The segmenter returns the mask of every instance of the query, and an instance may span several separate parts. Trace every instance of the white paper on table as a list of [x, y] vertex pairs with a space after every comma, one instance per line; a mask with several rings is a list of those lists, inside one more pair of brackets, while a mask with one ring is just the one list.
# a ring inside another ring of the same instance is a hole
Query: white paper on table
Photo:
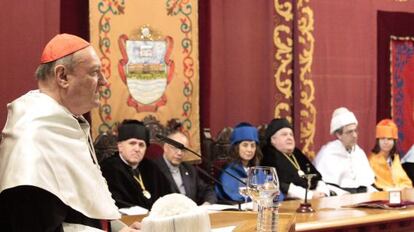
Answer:
[[127, 208], [123, 208], [119, 209], [119, 211], [121, 214], [130, 215], [143, 215], [148, 213], [148, 210], [142, 207], [138, 206], [132, 206], [134, 207]]
[[210, 230], [213, 232], [231, 232], [237, 227], [235, 226], [229, 226], [227, 227], [223, 227], [217, 228]]
[[252, 201], [245, 203], [241, 204], [241, 209], [244, 210], [253, 210], [253, 201]]
[[[239, 205], [237, 204], [233, 205], [219, 204], [212, 204], [210, 205], [201, 205], [200, 207], [206, 208], [209, 211], [220, 211], [232, 209], [237, 210], [239, 209]], [[252, 210], [253, 208], [253, 202], [249, 202], [241, 204], [241, 209], [244, 210]]]
[[233, 209], [237, 210], [238, 209], [238, 205], [233, 205], [217, 204], [212, 204], [210, 205], [201, 205], [200, 207], [207, 209], [209, 211], [221, 211], [227, 209]]

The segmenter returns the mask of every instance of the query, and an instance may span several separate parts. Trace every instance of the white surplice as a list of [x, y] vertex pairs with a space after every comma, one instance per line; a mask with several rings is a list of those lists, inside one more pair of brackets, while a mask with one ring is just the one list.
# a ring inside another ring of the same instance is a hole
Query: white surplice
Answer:
[[81, 123], [64, 107], [47, 95], [35, 90], [25, 94], [8, 105], [8, 118], [2, 134], [2, 139], [0, 147], [0, 192], [7, 189], [23, 185], [35, 186], [43, 189], [57, 196], [62, 202], [90, 218], [99, 219], [119, 219], [120, 215], [106, 183], [96, 162], [96, 157], [90, 142], [89, 124], [84, 118], [80, 116]]

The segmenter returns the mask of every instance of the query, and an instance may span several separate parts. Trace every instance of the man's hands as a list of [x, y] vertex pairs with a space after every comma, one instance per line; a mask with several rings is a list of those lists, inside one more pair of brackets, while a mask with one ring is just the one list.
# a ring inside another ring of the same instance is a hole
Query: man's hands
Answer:
[[137, 222], [132, 223], [130, 226], [126, 227], [125, 227], [118, 232], [140, 232], [141, 230], [140, 231], [141, 227], [141, 223], [137, 221]]
[[312, 199], [316, 199], [324, 197], [326, 197], [326, 194], [322, 192], [316, 191], [311, 191], [313, 192]]

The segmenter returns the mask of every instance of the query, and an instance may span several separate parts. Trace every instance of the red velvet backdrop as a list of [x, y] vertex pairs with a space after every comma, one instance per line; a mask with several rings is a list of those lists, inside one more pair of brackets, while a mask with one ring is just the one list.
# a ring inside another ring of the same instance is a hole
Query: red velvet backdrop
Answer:
[[[319, 0], [310, 2], [314, 12], [315, 24], [314, 34], [315, 40], [315, 49], [312, 70], [312, 74], [315, 85], [315, 104], [317, 111], [317, 117], [315, 141], [315, 149], [319, 150], [321, 145], [334, 138], [329, 133], [330, 121], [333, 110], [340, 106], [346, 106], [356, 114], [360, 124], [359, 144], [368, 153], [374, 145], [375, 139], [375, 126], [378, 120], [389, 114], [390, 101], [376, 100], [384, 93], [389, 94], [390, 89], [379, 90], [377, 95], [377, 79], [379, 86], [383, 86], [381, 75], [389, 76], [389, 59], [377, 60], [377, 54], [389, 53], [389, 41], [385, 46], [381, 45], [381, 41], [377, 38], [384, 29], [384, 24], [377, 23], [377, 11], [397, 11], [414, 12], [414, 1], [405, 2], [384, 0], [371, 0], [363, 1], [355, 0], [341, 1]], [[407, 31], [413, 31], [412, 22], [399, 23], [388, 21], [386, 27], [392, 30], [398, 28]], [[385, 115], [379, 112], [389, 112]], [[377, 112], [382, 115], [377, 117]], [[385, 65], [384, 60], [388, 61]]]
[[[211, 127], [214, 136], [224, 126], [231, 126], [240, 121], [249, 121], [255, 124], [267, 123], [274, 115], [274, 101], [276, 94], [274, 79], [274, 57], [273, 32], [275, 23], [274, 18], [274, 1], [266, 0], [225, 0], [209, 1], [199, 0], [200, 68], [201, 94], [200, 98], [202, 127]], [[388, 72], [389, 65], [377, 60], [377, 53], [388, 52], [378, 41], [384, 27], [393, 30], [400, 28], [411, 32], [414, 24], [409, 20], [402, 23], [388, 21], [380, 25], [381, 12], [377, 15], [377, 11], [414, 12], [414, 1], [371, 0], [363, 1], [357, 0], [339, 1], [325, 0], [309, 1], [314, 19], [313, 36], [316, 40], [311, 73], [315, 88], [315, 105], [317, 113], [316, 122], [315, 149], [319, 150], [321, 145], [332, 138], [328, 133], [332, 111], [339, 106], [347, 106], [356, 113], [361, 125], [360, 143], [367, 152], [372, 146], [376, 121], [386, 115], [380, 112], [389, 112], [387, 102], [377, 108], [377, 71], [379, 83], [384, 79], [378, 76]], [[0, 8], [5, 9], [0, 18], [1, 33], [0, 54], [1, 71], [0, 98], [0, 124], [4, 124], [7, 113], [5, 104], [27, 91], [37, 87], [33, 76], [43, 45], [57, 32], [69, 32], [87, 38], [88, 32], [87, 0], [60, 1], [50, 0], [41, 0], [35, 1], [21, 0], [17, 1], [0, 2]]]
[[[414, 37], [414, 30], [412, 26], [414, 23], [414, 13], [391, 12], [379, 11], [377, 17], [377, 22], [378, 54], [377, 58], [378, 66], [377, 68], [378, 76], [377, 114], [377, 121], [382, 119], [391, 117], [391, 111], [392, 107], [391, 104], [390, 79], [391, 75], [390, 70], [390, 36], [403, 37]], [[404, 139], [404, 143], [400, 145], [401, 152], [404, 154], [413, 142], [413, 137], [406, 134]], [[402, 130], [401, 125], [405, 123], [401, 121], [397, 123]], [[406, 122], [407, 124], [412, 125], [412, 122]], [[403, 112], [405, 113], [412, 114], [409, 112]]]
[[59, 32], [59, 1], [53, 0], [20, 0], [18, 1], [0, 1], [0, 8], [3, 9], [0, 15], [0, 76], [0, 129], [5, 124], [7, 116], [6, 104], [25, 93], [29, 90], [37, 88], [34, 72], [39, 62], [41, 52], [46, 42], [54, 35]]
[[413, 75], [414, 71], [414, 37], [395, 37], [393, 36], [390, 45], [391, 60], [390, 58], [391, 78], [391, 106], [392, 117], [398, 127], [398, 147], [401, 153], [405, 154], [413, 144], [414, 140], [414, 122], [413, 114], [414, 110], [413, 105], [414, 104], [413, 97], [414, 79]]
[[[273, 1], [225, 0], [227, 1], [200, 1], [200, 38], [201, 118], [203, 127], [211, 127], [214, 136], [223, 126], [231, 126], [240, 121], [249, 121], [256, 124], [268, 122], [274, 115], [274, 100], [276, 93], [272, 69], [273, 56], [274, 50], [271, 39], [275, 23], [273, 19], [274, 10]], [[330, 120], [333, 110], [341, 106], [346, 106], [356, 114], [360, 125], [359, 145], [367, 152], [371, 149], [374, 143], [375, 126], [377, 119], [377, 11], [381, 10], [414, 12], [414, 3], [388, 0], [373, 0], [363, 1], [355, 0], [341, 1], [319, 0], [310, 2], [314, 23], [312, 34], [315, 40], [311, 74], [315, 90], [314, 104], [316, 109], [316, 119], [314, 143], [313, 148], [317, 152], [323, 144], [334, 138], [329, 133]], [[411, 30], [413, 24], [401, 24], [397, 26]], [[294, 101], [297, 106], [298, 97], [296, 92]], [[298, 118], [296, 109], [294, 116]], [[378, 67], [384, 67], [378, 62]]]
[[88, 13], [88, 0], [82, 0], [61, 1], [52, 0], [21, 0], [17, 1], [0, 1], [0, 8], [4, 9], [0, 17], [0, 53], [0, 127], [5, 124], [7, 116], [6, 104], [30, 90], [37, 88], [36, 80], [34, 76], [35, 69], [37, 68], [42, 50], [45, 44], [56, 34], [65, 32], [75, 34], [87, 39], [89, 38]]
[[67, 1], [61, 1], [60, 14], [60, 33], [69, 33], [77, 35], [89, 41], [89, 0], [73, 0]]
[[233, 126], [238, 122], [245, 121], [255, 124], [267, 123], [273, 117], [275, 86], [273, 79], [274, 74], [272, 65], [274, 58], [273, 33], [274, 25], [272, 20], [274, 10], [273, 1], [230, 0], [220, 1], [201, 1], [199, 2], [200, 44], [200, 80], [201, 128], [210, 127], [214, 136], [224, 127]]
[[391, 117], [391, 108], [390, 101], [391, 103], [390, 88], [390, 53], [389, 49], [390, 43], [390, 35], [401, 37], [407, 36], [414, 37], [414, 30], [412, 26], [414, 23], [414, 14], [410, 13], [379, 11], [377, 17], [377, 33], [378, 43], [377, 47], [378, 53], [377, 60], [378, 64], [377, 68], [378, 76], [378, 91], [379, 93], [377, 99], [377, 121], [387, 117]]

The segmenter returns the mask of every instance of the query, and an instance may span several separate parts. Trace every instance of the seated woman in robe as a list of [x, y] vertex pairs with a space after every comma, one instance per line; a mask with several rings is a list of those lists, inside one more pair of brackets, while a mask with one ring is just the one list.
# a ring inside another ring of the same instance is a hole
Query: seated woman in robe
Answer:
[[226, 173], [227, 172], [246, 182], [248, 167], [259, 165], [262, 155], [259, 147], [258, 146], [259, 142], [257, 129], [248, 123], [239, 123], [234, 129], [231, 136], [230, 162], [224, 169], [226, 172], [222, 172], [219, 179], [222, 185], [218, 184], [215, 187], [216, 194], [219, 200], [224, 200], [241, 202], [245, 201], [244, 197], [239, 193], [239, 189], [243, 184], [233, 177]]
[[384, 119], [379, 122], [376, 127], [376, 142], [369, 159], [370, 164], [375, 174], [375, 187], [381, 190], [386, 190], [398, 188], [412, 188], [412, 183], [411, 181], [402, 167], [396, 145], [398, 137], [398, 129], [395, 123], [389, 119]]
[[[304, 199], [306, 188], [310, 190], [307, 195], [307, 199], [312, 199], [324, 197], [330, 195], [330, 191], [326, 185], [322, 180], [322, 176], [303, 153], [299, 149], [295, 147], [295, 141], [291, 124], [284, 118], [278, 118], [271, 121], [266, 130], [265, 141], [266, 143], [263, 148], [263, 158], [262, 165], [275, 167], [279, 178], [281, 191], [287, 198], [296, 199]], [[310, 180], [310, 186], [308, 186], [308, 181], [305, 175], [314, 175]]]

